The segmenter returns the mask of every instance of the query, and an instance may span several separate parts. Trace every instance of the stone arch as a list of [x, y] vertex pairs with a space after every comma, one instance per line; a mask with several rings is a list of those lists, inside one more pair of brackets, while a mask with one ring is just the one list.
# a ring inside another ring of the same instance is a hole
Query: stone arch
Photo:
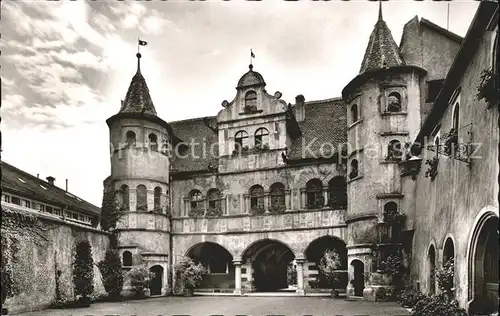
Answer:
[[338, 270], [342, 271], [340, 277], [339, 281], [334, 284], [334, 289], [346, 289], [348, 282], [347, 250], [345, 241], [338, 237], [329, 235], [325, 235], [315, 239], [308, 244], [304, 252], [305, 257], [310, 270], [314, 271], [310, 278], [309, 284], [311, 287], [324, 288], [331, 288], [331, 286], [326, 279], [321, 273], [318, 266], [323, 255], [327, 250], [334, 250], [339, 255], [340, 263]]
[[478, 314], [489, 314], [498, 309], [498, 261], [499, 257], [498, 248], [498, 228], [499, 222], [498, 209], [491, 207], [486, 207], [477, 215], [470, 234], [467, 253], [468, 265], [468, 299], [467, 308], [469, 313]]
[[185, 255], [189, 257], [195, 261], [203, 264], [207, 270], [209, 274], [228, 274], [229, 272], [234, 270], [233, 265], [233, 255], [223, 246], [215, 242], [209, 241], [205, 241], [203, 242], [199, 242], [192, 246], [186, 251]]
[[365, 266], [363, 261], [357, 258], [353, 258], [353, 260], [351, 260], [350, 265], [352, 267], [353, 271], [353, 277], [351, 281], [351, 283], [354, 289], [354, 296], [358, 296], [362, 297], [363, 296], [363, 292], [365, 285]]
[[453, 259], [454, 261], [456, 252], [455, 247], [455, 241], [452, 235], [451, 234], [447, 234], [444, 241], [442, 249], [443, 257], [442, 264], [444, 265], [448, 260]]
[[289, 264], [295, 259], [295, 255], [291, 247], [282, 241], [274, 239], [266, 239], [268, 238], [255, 241], [248, 246], [242, 253], [242, 261], [251, 265], [252, 277], [256, 291], [274, 291], [288, 287], [287, 272]]

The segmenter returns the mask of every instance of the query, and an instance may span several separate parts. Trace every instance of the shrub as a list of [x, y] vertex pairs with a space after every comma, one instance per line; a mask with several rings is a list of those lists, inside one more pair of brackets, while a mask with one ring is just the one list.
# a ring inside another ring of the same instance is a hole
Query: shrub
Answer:
[[454, 263], [453, 259], [449, 259], [443, 266], [443, 268], [438, 270], [436, 276], [439, 289], [446, 295], [450, 297], [453, 297], [454, 287]]
[[416, 303], [412, 311], [412, 316], [433, 316], [437, 315], [442, 316], [467, 316], [467, 312], [462, 308], [460, 308], [457, 301], [449, 298], [446, 294], [438, 294], [440, 295], [425, 296], [420, 300]]
[[152, 273], [143, 265], [133, 267], [128, 273], [127, 276], [129, 279], [133, 290], [137, 296], [144, 296], [144, 290], [149, 286], [151, 278], [153, 277]]
[[399, 288], [402, 287], [402, 280], [406, 270], [403, 260], [401, 255], [397, 254], [390, 254], [385, 261], [380, 262], [380, 267], [381, 273], [386, 274], [390, 276], [392, 280], [392, 284]]
[[118, 251], [112, 249], [106, 250], [105, 259], [101, 261], [97, 264], [101, 273], [104, 287], [109, 296], [113, 298], [119, 297], [123, 287], [124, 279], [122, 269], [120, 256]]
[[319, 271], [325, 278], [330, 286], [333, 287], [333, 284], [339, 281], [339, 274], [337, 270], [341, 268], [341, 262], [339, 254], [333, 250], [326, 250], [318, 265]]
[[197, 287], [202, 280], [203, 277], [207, 272], [201, 263], [196, 264], [190, 257], [185, 257], [175, 265], [176, 277], [182, 284], [185, 289], [193, 289]]
[[291, 264], [290, 264], [287, 269], [287, 283], [290, 285], [296, 285], [297, 283], [297, 273], [296, 266]]
[[88, 298], [92, 294], [94, 290], [93, 281], [94, 274], [93, 273], [93, 261], [91, 253], [91, 247], [90, 243], [86, 240], [82, 240], [77, 243], [76, 247], [75, 260], [73, 264], [73, 281], [74, 285], [75, 295], [79, 295], [84, 298]]
[[412, 308], [421, 300], [425, 298], [424, 294], [416, 290], [409, 288], [407, 288], [400, 292], [397, 296], [397, 302], [401, 304], [404, 307]]

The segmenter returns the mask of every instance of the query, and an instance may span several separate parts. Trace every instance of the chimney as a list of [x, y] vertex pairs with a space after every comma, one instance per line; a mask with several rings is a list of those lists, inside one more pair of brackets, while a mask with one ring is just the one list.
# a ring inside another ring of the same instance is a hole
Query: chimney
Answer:
[[65, 186], [67, 192], [68, 190], [68, 179], [65, 179], [66, 183], [66, 188]]
[[297, 95], [295, 98], [296, 101], [296, 105], [303, 105], [305, 101], [305, 99], [303, 95]]
[[46, 179], [50, 185], [54, 185], [55, 178], [51, 176], [48, 176]]
[[39, 174], [37, 172], [37, 178], [39, 178]]

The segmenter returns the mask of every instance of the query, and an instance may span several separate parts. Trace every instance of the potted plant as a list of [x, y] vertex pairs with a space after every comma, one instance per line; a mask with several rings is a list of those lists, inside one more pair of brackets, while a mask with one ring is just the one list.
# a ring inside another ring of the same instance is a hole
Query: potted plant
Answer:
[[94, 292], [93, 277], [93, 261], [91, 253], [91, 247], [90, 243], [86, 240], [82, 240], [77, 243], [76, 248], [75, 259], [73, 263], [73, 279], [75, 295], [80, 295], [79, 302], [82, 307], [90, 307], [90, 295]]
[[192, 259], [188, 257], [183, 257], [175, 266], [176, 276], [178, 281], [182, 283], [184, 296], [192, 296], [195, 288], [199, 285], [203, 278], [203, 277], [207, 272], [201, 263], [195, 263]]
[[338, 291], [334, 288], [335, 284], [339, 282], [340, 278], [339, 277], [339, 271], [338, 271], [341, 267], [341, 262], [339, 254], [333, 250], [326, 250], [318, 265], [319, 271], [325, 278], [328, 283], [331, 287], [332, 291], [332, 297], [338, 297]]
[[143, 265], [133, 267], [128, 273], [127, 276], [129, 278], [131, 286], [137, 297], [141, 297], [141, 298], [145, 296], [145, 290], [149, 287], [151, 279], [153, 276], [151, 272]]

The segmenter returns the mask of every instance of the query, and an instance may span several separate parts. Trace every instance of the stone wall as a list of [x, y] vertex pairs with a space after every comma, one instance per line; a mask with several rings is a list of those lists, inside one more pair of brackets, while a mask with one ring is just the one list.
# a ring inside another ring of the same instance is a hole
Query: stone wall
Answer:
[[[464, 162], [441, 155], [439, 156], [438, 173], [433, 181], [424, 175], [426, 169], [425, 160], [434, 157], [435, 153], [424, 149], [422, 153], [424, 161], [416, 182], [415, 205], [415, 213], [410, 217], [414, 225], [415, 233], [413, 242], [412, 277], [419, 282], [424, 293], [430, 290], [429, 264], [428, 251], [432, 244], [436, 250], [436, 268], [441, 268], [443, 263], [443, 250], [445, 242], [449, 237], [453, 240], [455, 257], [455, 278], [456, 296], [461, 306], [465, 307], [470, 297], [469, 263], [470, 241], [476, 219], [487, 210], [498, 214], [498, 186], [497, 177], [499, 173], [498, 156], [499, 129], [498, 125], [499, 115], [498, 109], [494, 108], [488, 109], [485, 102], [475, 100], [476, 88], [480, 81], [481, 70], [490, 67], [492, 60], [491, 49], [492, 41], [490, 32], [487, 32], [470, 64], [466, 68], [459, 84], [461, 91], [456, 101], [460, 103], [460, 119], [459, 142], [467, 142], [471, 136], [476, 149], [470, 168]], [[455, 101], [447, 109], [441, 121], [441, 136], [452, 128], [452, 118]]]
[[[72, 301], [74, 297], [72, 265], [74, 258], [74, 251], [76, 244], [79, 240], [88, 240], [92, 248], [92, 257], [95, 264], [103, 259], [109, 244], [109, 234], [81, 225], [69, 223], [39, 214], [38, 223], [42, 229], [42, 237], [36, 238], [30, 235], [19, 235], [19, 243], [15, 245], [9, 242], [8, 249], [18, 248], [12, 263], [12, 275], [14, 282], [14, 286], [18, 291], [16, 295], [6, 299], [6, 305], [10, 313], [16, 313], [41, 309], [45, 308], [58, 299]], [[94, 265], [94, 294], [104, 294], [105, 292], [98, 267]], [[2, 235], [7, 232], [2, 229]]]

